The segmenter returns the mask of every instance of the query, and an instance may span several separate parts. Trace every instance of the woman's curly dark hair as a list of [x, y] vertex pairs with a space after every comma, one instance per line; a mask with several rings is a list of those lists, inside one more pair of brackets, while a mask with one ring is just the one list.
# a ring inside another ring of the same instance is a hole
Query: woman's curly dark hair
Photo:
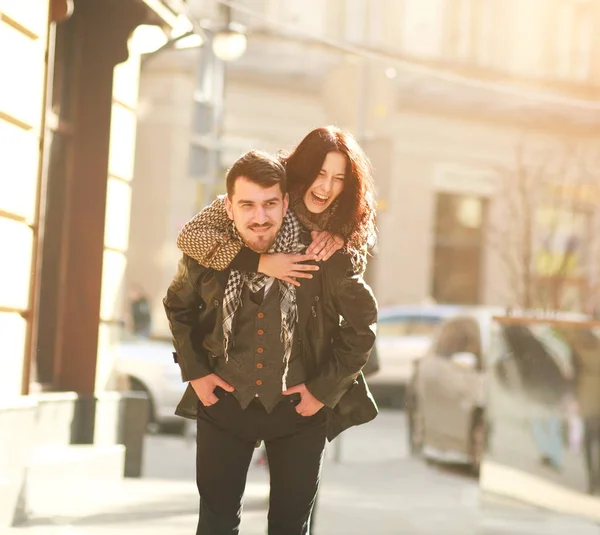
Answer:
[[333, 126], [315, 128], [303, 139], [289, 155], [282, 155], [282, 160], [286, 168], [288, 189], [289, 193], [303, 196], [318, 176], [326, 156], [329, 152], [336, 151], [344, 155], [347, 162], [343, 191], [336, 201], [336, 207], [329, 222], [327, 230], [342, 236], [350, 247], [362, 249], [365, 245], [371, 248], [375, 239], [375, 222], [376, 208], [371, 164], [367, 156], [352, 135]]

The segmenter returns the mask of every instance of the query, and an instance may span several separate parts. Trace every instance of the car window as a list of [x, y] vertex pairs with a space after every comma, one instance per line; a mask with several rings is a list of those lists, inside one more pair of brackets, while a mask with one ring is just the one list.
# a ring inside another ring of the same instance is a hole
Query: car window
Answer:
[[450, 357], [455, 353], [461, 351], [466, 344], [466, 336], [460, 322], [456, 320], [450, 320], [442, 328], [436, 343], [436, 352], [439, 356]]
[[400, 315], [388, 317], [378, 320], [377, 332], [378, 336], [432, 336], [443, 319], [439, 316], [429, 315], [416, 315]]
[[568, 341], [559, 336], [555, 329], [546, 324], [536, 324], [529, 327], [531, 332], [540, 342], [544, 347], [549, 355], [551, 355], [560, 368], [564, 376], [571, 379], [574, 375], [572, 355], [572, 351]]
[[468, 318], [454, 319], [447, 322], [442, 328], [436, 343], [436, 353], [440, 356], [449, 358], [456, 353], [461, 352], [470, 352], [476, 355], [479, 360], [481, 352], [481, 342], [478, 324], [475, 320]]
[[515, 324], [504, 326], [504, 333], [506, 341], [510, 348], [510, 355], [515, 364], [520, 384], [539, 401], [552, 405], [558, 403], [569, 387], [570, 364], [570, 355], [564, 350], [568, 347], [556, 340], [551, 340], [551, 332], [543, 325], [535, 325]]

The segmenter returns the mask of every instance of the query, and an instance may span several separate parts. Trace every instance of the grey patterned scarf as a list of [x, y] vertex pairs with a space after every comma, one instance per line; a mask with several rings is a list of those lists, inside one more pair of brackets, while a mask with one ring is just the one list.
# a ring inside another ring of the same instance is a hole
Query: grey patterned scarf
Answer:
[[[236, 312], [241, 303], [241, 293], [245, 282], [252, 292], [257, 292], [264, 288], [268, 279], [266, 275], [254, 273], [245, 273], [235, 270], [231, 270], [224, 292], [223, 307], [223, 318], [224, 352], [226, 360], [228, 359], [228, 351], [232, 337], [233, 320]], [[284, 345], [284, 370], [282, 378], [282, 389], [287, 390], [286, 380], [297, 318], [296, 295], [296, 287], [289, 283], [277, 280], [279, 284], [281, 319], [281, 339]], [[285, 216], [276, 240], [269, 253], [298, 253], [305, 249], [300, 238], [301, 226], [294, 214], [289, 209]], [[232, 232], [238, 240], [242, 241], [234, 227]]]

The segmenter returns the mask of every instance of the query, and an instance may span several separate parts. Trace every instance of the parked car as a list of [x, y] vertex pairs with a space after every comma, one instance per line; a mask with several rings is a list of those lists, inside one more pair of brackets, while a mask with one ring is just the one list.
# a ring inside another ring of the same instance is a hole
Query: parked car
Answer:
[[182, 382], [179, 365], [175, 364], [172, 357], [173, 349], [171, 342], [135, 337], [131, 336], [119, 342], [115, 370], [116, 374], [129, 379], [129, 388], [134, 391], [140, 391], [146, 393], [150, 401], [149, 430], [155, 432], [165, 426], [183, 426], [181, 418], [175, 416], [174, 410], [188, 384]]
[[454, 315], [460, 307], [449, 305], [402, 305], [381, 308], [378, 315], [376, 349], [379, 361], [379, 370], [368, 379], [369, 385], [378, 402], [400, 406], [404, 398], [404, 387], [411, 377], [413, 361], [425, 354], [431, 342], [432, 336], [443, 320]]
[[[485, 449], [489, 431], [486, 421], [486, 387], [490, 369], [510, 356], [514, 350], [510, 337], [515, 328], [503, 326], [494, 321], [494, 316], [504, 316], [504, 309], [486, 307], [472, 307], [462, 309], [453, 317], [445, 320], [436, 334], [427, 353], [414, 363], [412, 376], [407, 391], [407, 420], [409, 432], [409, 446], [412, 454], [422, 454], [426, 459], [470, 465], [474, 473], [478, 473]], [[520, 328], [528, 333], [529, 338], [537, 340], [536, 344], [548, 357], [548, 361], [559, 358], [553, 346], [556, 342], [551, 331], [540, 324]], [[563, 314], [554, 316], [559, 319], [581, 319], [581, 315]], [[551, 381], [547, 365], [543, 374], [546, 387]]]
[[410, 451], [414, 454], [422, 454], [426, 457], [448, 462], [469, 464], [477, 472], [481, 462], [485, 437], [484, 402], [484, 354], [488, 349], [494, 311], [486, 308], [459, 311], [456, 316], [445, 321], [436, 334], [428, 351], [414, 366], [407, 394], [407, 415]]

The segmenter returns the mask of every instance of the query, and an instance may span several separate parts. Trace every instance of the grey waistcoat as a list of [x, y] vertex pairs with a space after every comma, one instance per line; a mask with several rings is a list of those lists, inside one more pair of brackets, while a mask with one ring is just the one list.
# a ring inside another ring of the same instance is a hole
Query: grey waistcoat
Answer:
[[[262, 303], [258, 304], [252, 299], [247, 284], [243, 287], [240, 304], [234, 317], [232, 341], [228, 353], [228, 362], [223, 358], [216, 359], [214, 372], [235, 388], [234, 395], [244, 410], [257, 395], [268, 413], [285, 397], [281, 393], [284, 367], [283, 356], [283, 343], [281, 339], [281, 317], [279, 301], [279, 283], [275, 280]], [[305, 381], [305, 373], [303, 364], [295, 343], [292, 350], [287, 378], [288, 388]]]

